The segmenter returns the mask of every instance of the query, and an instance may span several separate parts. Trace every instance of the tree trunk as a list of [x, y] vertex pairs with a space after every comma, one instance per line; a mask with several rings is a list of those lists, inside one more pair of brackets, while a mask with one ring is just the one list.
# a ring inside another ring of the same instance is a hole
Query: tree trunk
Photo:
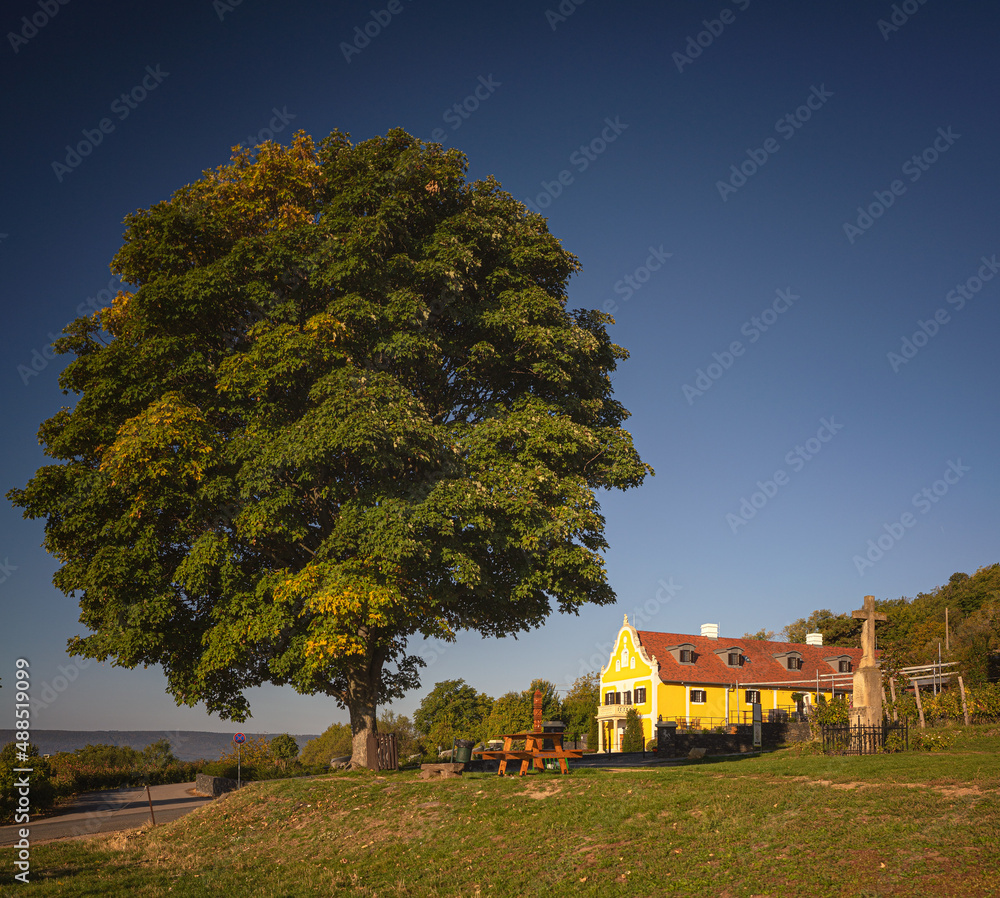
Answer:
[[374, 698], [369, 699], [360, 699], [355, 696], [352, 700], [349, 709], [352, 734], [352, 752], [351, 769], [359, 769], [366, 768], [375, 769], [375, 758], [369, 756], [369, 735], [377, 735], [377, 716]]
[[377, 735], [377, 709], [378, 689], [384, 657], [382, 653], [375, 652], [374, 657], [368, 657], [366, 666], [357, 668], [348, 683], [348, 706], [352, 736], [352, 752], [351, 769], [359, 769], [363, 768], [376, 769], [376, 758], [369, 755], [369, 736]]

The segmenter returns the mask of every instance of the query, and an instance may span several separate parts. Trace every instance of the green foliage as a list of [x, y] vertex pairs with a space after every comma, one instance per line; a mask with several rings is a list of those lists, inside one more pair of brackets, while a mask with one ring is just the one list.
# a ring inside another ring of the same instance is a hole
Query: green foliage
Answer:
[[548, 231], [545, 220], [506, 194], [495, 179], [467, 183], [465, 156], [396, 131], [355, 145], [339, 131], [317, 144], [300, 131], [289, 146], [266, 143], [126, 219], [124, 241], [111, 267], [127, 286], [108, 308], [69, 324], [55, 350], [72, 357], [59, 382], [77, 401], [42, 424], [39, 437], [50, 463], [8, 496], [30, 519], [45, 518], [45, 547], [61, 563], [53, 582], [78, 600], [87, 635], [70, 640], [70, 652], [127, 667], [160, 665], [175, 701], [240, 721], [250, 714], [246, 691], [267, 681], [329, 696], [348, 708], [357, 740], [375, 724], [377, 707], [417, 686], [421, 659], [406, 650], [416, 635], [451, 640], [460, 629], [498, 637], [538, 628], [551, 613], [616, 600], [603, 568], [604, 522], [595, 492], [639, 486], [650, 473], [622, 426], [629, 412], [612, 397], [612, 373], [627, 353], [607, 336], [608, 314], [569, 307], [566, 285], [581, 264]]
[[590, 717], [589, 723], [589, 727], [587, 735], [587, 749], [591, 751], [596, 751], [599, 744], [599, 724], [596, 714]]
[[1000, 720], [1000, 683], [995, 682], [966, 688], [967, 702], [973, 722], [994, 722]]
[[558, 690], [553, 682], [538, 678], [532, 680], [527, 690], [522, 693], [523, 700], [527, 703], [531, 717], [533, 718], [534, 694], [536, 690], [542, 692], [542, 721], [559, 719], [562, 709], [562, 704], [558, 695]]
[[643, 750], [644, 743], [641, 720], [637, 710], [630, 707], [626, 713], [625, 726], [622, 741], [621, 750], [624, 752], [635, 752]]
[[286, 761], [294, 760], [299, 755], [299, 747], [293, 737], [288, 734], [280, 734], [269, 740], [269, 746], [272, 756], [278, 759]]
[[407, 716], [396, 714], [390, 710], [383, 710], [380, 714], [378, 720], [378, 733], [392, 733], [396, 734], [397, 751], [400, 762], [420, 751], [420, 734]]
[[306, 765], [329, 764], [331, 759], [337, 757], [350, 757], [352, 753], [352, 737], [350, 725], [341, 723], [333, 723], [319, 736], [309, 741], [303, 746], [300, 756], [300, 761]]
[[524, 732], [532, 729], [534, 724], [533, 715], [534, 693], [538, 689], [542, 694], [542, 712], [543, 720], [558, 719], [562, 709], [556, 686], [547, 680], [537, 678], [532, 680], [528, 688], [521, 692], [509, 692], [494, 701], [484, 727], [484, 739], [495, 738], [505, 733]]
[[[566, 726], [566, 738], [576, 740], [589, 733], [599, 707], [599, 674], [592, 672], [576, 679], [562, 703], [560, 718]], [[593, 734], [596, 741], [596, 727]]]
[[[32, 815], [52, 807], [57, 794], [51, 767], [48, 761], [42, 757], [37, 747], [30, 742], [26, 751], [27, 759], [19, 759], [17, 743], [9, 742], [0, 749], [0, 823], [14, 822], [14, 813], [24, 808], [18, 804], [20, 795], [15, 787], [26, 775], [29, 783], [29, 810]], [[31, 769], [31, 774], [15, 773], [13, 768]]]
[[815, 706], [811, 721], [814, 729], [818, 727], [847, 725], [850, 719], [848, 702], [842, 697], [829, 701], [820, 693], [819, 700]]
[[762, 628], [754, 633], [744, 633], [742, 638], [745, 640], [750, 640], [773, 641], [776, 635], [775, 631]]
[[414, 725], [419, 733], [427, 737], [428, 744], [432, 747], [450, 748], [456, 738], [479, 740], [484, 738], [484, 726], [493, 704], [492, 698], [468, 685], [461, 679], [438, 682], [423, 700], [414, 715]]
[[958, 661], [968, 683], [973, 686], [981, 686], [1000, 680], [1000, 600], [992, 596], [989, 603], [975, 610], [964, 619], [954, 631], [952, 657]]
[[811, 632], [822, 632], [824, 639], [824, 645], [833, 645], [849, 647], [858, 647], [862, 621], [853, 618], [847, 613], [835, 614], [827, 608], [812, 612], [807, 618], [801, 618], [785, 626], [782, 631], [782, 636], [785, 641], [802, 644], [806, 643], [806, 635]]
[[487, 738], [492, 740], [504, 734], [528, 731], [532, 726], [532, 713], [530, 703], [526, 701], [523, 693], [511, 691], [497, 698], [494, 702], [489, 716], [486, 722]]
[[933, 752], [944, 751], [952, 747], [958, 735], [953, 732], [919, 730], [921, 729], [911, 729], [909, 735], [909, 743], [911, 750]]
[[121, 746], [106, 744], [90, 744], [72, 753], [81, 764], [112, 768], [141, 767], [144, 759], [142, 752], [129, 746]]
[[[876, 610], [886, 614], [888, 620], [877, 624], [876, 636], [885, 683], [901, 667], [937, 662], [939, 649], [950, 641], [950, 651], [943, 651], [945, 661], [957, 661], [968, 685], [980, 685], [1000, 680], [1000, 563], [978, 569], [973, 575], [954, 573], [945, 585], [911, 599], [906, 598], [875, 600]], [[850, 613], [835, 614], [827, 609], [821, 609], [784, 627], [781, 635], [790, 642], [804, 642], [806, 633], [814, 630], [823, 633], [824, 644], [832, 646], [859, 647], [861, 621], [851, 617]], [[949, 624], [949, 640], [945, 633], [945, 612], [947, 608]]]
[[141, 753], [141, 764], [148, 769], [161, 769], [173, 764], [178, 763], [178, 759], [174, 756], [169, 740], [162, 738], [146, 746]]

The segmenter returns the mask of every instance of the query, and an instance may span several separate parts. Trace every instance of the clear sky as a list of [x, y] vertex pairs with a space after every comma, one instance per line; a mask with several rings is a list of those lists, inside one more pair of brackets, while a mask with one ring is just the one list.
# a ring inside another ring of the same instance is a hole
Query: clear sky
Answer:
[[[684, 633], [717, 621], [724, 636], [781, 626], [820, 607], [849, 612], [867, 595], [909, 597], [998, 560], [997, 353], [1000, 313], [997, 4], [984, 2], [631, 2], [546, 0], [475, 4], [429, 0], [307, 0], [88, 4], [78, 0], [10, 0], [0, 16], [3, 121], [0, 224], [3, 491], [24, 484], [44, 459], [35, 437], [39, 423], [74, 398], [60, 394], [56, 378], [65, 361], [45, 357], [53, 334], [106, 294], [125, 214], [159, 201], [228, 158], [231, 145], [305, 130], [318, 138], [339, 127], [360, 141], [396, 127], [465, 151], [472, 179], [494, 174], [510, 193], [547, 215], [550, 229], [584, 265], [569, 287], [572, 305], [612, 311], [614, 339], [632, 353], [613, 381], [638, 449], [658, 474], [639, 489], [601, 497], [610, 545], [606, 567], [619, 604], [558, 617], [525, 638], [489, 642], [465, 633], [451, 646], [427, 647], [423, 686], [393, 708], [409, 714], [435, 682], [458, 677], [495, 696], [542, 676], [563, 685], [601, 664], [625, 612], [647, 629]], [[233, 729], [200, 709], [176, 708], [159, 669], [128, 671], [68, 658], [65, 641], [82, 632], [75, 603], [50, 585], [55, 563], [40, 547], [43, 526], [0, 504], [0, 726], [11, 727], [15, 657], [30, 660], [40, 729]], [[251, 692], [253, 731], [317, 732], [347, 715], [329, 700], [268, 687]]]

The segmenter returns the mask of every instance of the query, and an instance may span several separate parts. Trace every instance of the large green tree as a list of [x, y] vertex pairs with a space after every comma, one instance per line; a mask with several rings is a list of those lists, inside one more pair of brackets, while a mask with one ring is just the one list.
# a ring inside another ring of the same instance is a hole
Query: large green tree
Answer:
[[41, 425], [40, 438], [51, 463], [10, 496], [28, 517], [46, 519], [46, 546], [61, 562], [54, 583], [79, 600], [88, 634], [70, 641], [70, 652], [126, 666], [161, 665], [175, 700], [242, 721], [250, 714], [244, 690], [268, 681], [330, 696], [349, 710], [356, 762], [364, 763], [379, 704], [417, 686], [420, 659], [406, 651], [411, 637], [451, 638], [463, 628], [498, 637], [540, 626], [550, 613], [615, 601], [603, 568], [604, 523], [594, 491], [638, 486], [649, 472], [622, 426], [628, 412], [612, 396], [611, 373], [627, 353], [609, 340], [605, 313], [568, 308], [567, 283], [580, 264], [533, 214], [490, 179], [469, 183], [465, 156], [396, 131], [356, 144], [337, 131], [317, 144], [300, 132], [289, 147], [265, 143], [175, 192], [170, 199], [130, 215], [112, 269], [128, 286], [109, 307], [72, 323], [55, 347], [73, 357], [60, 382], [77, 400]]
[[591, 721], [595, 719], [600, 703], [600, 676], [594, 671], [576, 679], [562, 703], [561, 718], [566, 727], [565, 733], [568, 739], [578, 740], [591, 729]]
[[480, 733], [493, 705], [493, 699], [485, 693], [481, 693], [461, 679], [438, 682], [422, 700], [414, 715], [414, 726], [418, 732], [428, 737], [432, 745], [450, 748], [454, 738], [480, 738]]

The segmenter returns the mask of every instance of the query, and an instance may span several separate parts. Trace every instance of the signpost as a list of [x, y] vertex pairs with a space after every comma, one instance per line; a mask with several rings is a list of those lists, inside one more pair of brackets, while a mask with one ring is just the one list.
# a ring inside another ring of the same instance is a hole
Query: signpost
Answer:
[[234, 743], [237, 745], [238, 767], [238, 788], [241, 788], [241, 745], [245, 742], [246, 738], [245, 734], [241, 733], [236, 733], [233, 738]]
[[753, 703], [753, 748], [760, 749], [762, 745], [762, 711], [760, 702]]

